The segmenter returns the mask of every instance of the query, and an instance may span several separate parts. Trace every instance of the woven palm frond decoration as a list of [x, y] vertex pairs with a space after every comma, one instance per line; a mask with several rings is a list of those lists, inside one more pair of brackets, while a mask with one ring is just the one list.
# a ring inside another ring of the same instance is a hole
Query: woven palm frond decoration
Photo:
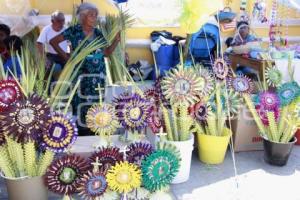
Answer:
[[21, 98], [22, 94], [20, 89], [16, 81], [8, 79], [9, 80], [1, 80], [0, 83], [0, 112], [1, 112], [5, 111], [8, 107], [14, 103], [19, 99]]
[[238, 75], [235, 77], [231, 77], [229, 78], [229, 82], [228, 84], [229, 86], [232, 90], [241, 94], [251, 94], [254, 90], [254, 85], [252, 81], [246, 76], [242, 75]]
[[79, 195], [82, 196], [83, 199], [88, 200], [93, 200], [97, 198], [101, 198], [106, 191], [108, 185], [106, 179], [105, 175], [100, 172], [96, 172], [94, 173], [90, 171], [88, 171], [88, 173], [83, 175], [83, 176], [80, 181], [78, 191], [79, 191]]
[[152, 107], [152, 108], [149, 119], [148, 120], [148, 125], [151, 129], [153, 133], [159, 133], [160, 129], [163, 127], [163, 114], [159, 108], [159, 106], [155, 105], [153, 106]]
[[257, 97], [258, 99], [258, 103], [259, 105], [267, 110], [271, 110], [278, 109], [280, 105], [280, 100], [278, 96], [275, 92], [269, 91], [262, 91], [264, 92], [260, 92]]
[[148, 89], [144, 91], [144, 95], [146, 99], [151, 100], [149, 101], [153, 104], [157, 104], [159, 102], [160, 98], [160, 94], [159, 94], [157, 89], [155, 88], [151, 88], [149, 89]]
[[162, 145], [164, 146], [159, 147], [156, 151], [149, 155], [146, 159], [142, 161], [142, 172], [143, 184], [146, 189], [152, 192], [162, 189], [164, 187], [169, 185], [178, 172], [180, 165], [180, 158], [178, 150], [174, 146], [167, 144]]
[[[231, 89], [229, 91], [228, 89], [228, 94], [225, 94], [225, 99], [227, 96], [227, 99], [225, 103], [227, 105], [229, 113], [232, 115], [236, 115], [239, 111], [239, 109], [241, 105], [242, 101], [241, 103], [241, 99], [239, 95], [239, 94]], [[224, 91], [223, 89], [223, 92], [226, 92], [226, 90]]]
[[131, 191], [136, 188], [140, 187], [141, 185], [141, 171], [138, 166], [135, 165], [127, 162], [127, 161], [123, 162], [118, 163], [109, 170], [106, 176], [109, 187], [114, 191], [116, 191], [120, 193], [127, 193]]
[[119, 119], [120, 123], [123, 127], [124, 128], [128, 130], [135, 130], [140, 131], [144, 129], [147, 125], [148, 120], [150, 116], [151, 110], [152, 109], [150, 101], [147, 100], [139, 95], [135, 93], [136, 94], [132, 94], [130, 98], [127, 97], [124, 99], [120, 97], [116, 99], [115, 100], [117, 115]]
[[40, 137], [45, 125], [50, 119], [50, 108], [46, 101], [34, 94], [25, 99], [19, 100], [12, 105], [4, 112], [0, 113], [1, 125], [3, 131], [12, 136], [19, 142], [26, 142], [30, 140], [35, 140]]
[[198, 94], [202, 91], [203, 85], [203, 80], [196, 75], [192, 69], [187, 69], [175, 68], [168, 72], [168, 73], [163, 79], [161, 83], [163, 94], [170, 102], [172, 104], [186, 104], [191, 105], [195, 103], [199, 100], [199, 96]]
[[107, 188], [105, 193], [101, 196], [101, 200], [120, 200], [120, 195], [118, 193]]
[[96, 161], [98, 157], [98, 163], [99, 161], [102, 165], [101, 168], [104, 172], [105, 171], [113, 166], [118, 162], [123, 161], [123, 154], [121, 153], [119, 148], [115, 147], [102, 147], [104, 148], [100, 148], [100, 150], [92, 154], [92, 155], [89, 159], [90, 162], [96, 162]]
[[0, 134], [0, 146], [1, 148], [4, 144], [5, 146], [6, 140], [6, 138], [4, 137], [6, 137], [4, 132], [1, 131]]
[[195, 119], [200, 122], [206, 120], [209, 112], [211, 110], [210, 106], [206, 103], [199, 101], [201, 102], [198, 102], [192, 106], [189, 107], [189, 112], [191, 116]]
[[45, 127], [42, 138], [41, 147], [44, 149], [46, 149], [57, 153], [66, 151], [70, 146], [74, 144], [77, 138], [78, 134], [78, 130], [76, 125], [71, 116], [69, 116], [57, 113], [53, 113], [50, 120], [49, 121], [47, 126]]
[[170, 102], [165, 96], [163, 93], [162, 84], [162, 80], [163, 82], [164, 77], [160, 76], [155, 80], [154, 87], [156, 91], [159, 96], [159, 102], [161, 102], [164, 106], [168, 107], [170, 106]]
[[265, 126], [269, 126], [269, 121], [267, 115], [268, 112], [274, 112], [274, 116], [276, 121], [278, 122], [280, 115], [280, 113], [279, 108], [269, 109], [269, 110], [264, 107], [260, 105], [256, 105], [255, 107], [256, 111], [262, 122]]
[[213, 70], [213, 72], [216, 78], [220, 80], [225, 80], [227, 77], [229, 73], [229, 68], [225, 61], [224, 60], [220, 58], [221, 59], [216, 59], [212, 68]]
[[153, 152], [154, 149], [152, 145], [148, 143], [137, 142], [135, 143], [131, 143], [133, 144], [129, 145], [129, 150], [127, 153], [127, 159], [129, 163], [132, 163], [137, 165], [140, 166], [143, 159]]
[[266, 69], [265, 73], [265, 77], [267, 82], [269, 86], [276, 87], [280, 86], [282, 82], [283, 79], [282, 74], [277, 68], [273, 67], [270, 67]]
[[300, 88], [297, 82], [289, 82], [282, 84], [277, 91], [277, 93], [279, 97], [281, 105], [282, 106], [286, 106], [292, 103], [300, 94]]
[[118, 119], [116, 115], [115, 109], [111, 104], [103, 103], [101, 104], [96, 104], [91, 107], [88, 111], [86, 117], [87, 127], [97, 134], [100, 135], [110, 135], [114, 133], [117, 129], [119, 127], [119, 123]]
[[140, 187], [141, 188], [138, 188], [129, 193], [128, 192], [127, 199], [130, 200], [149, 200], [150, 192], [144, 188]]
[[60, 158], [59, 158], [52, 163], [47, 170], [45, 177], [45, 183], [50, 191], [51, 191], [58, 194], [65, 195], [71, 195], [77, 192], [80, 185], [80, 179], [82, 178], [83, 174], [86, 174], [89, 168], [87, 161], [83, 158], [77, 155], [73, 154], [69, 155], [67, 155]]
[[201, 98], [201, 99], [205, 97], [210, 95], [213, 92], [214, 88], [214, 81], [215, 83], [212, 73], [202, 66], [196, 65], [195, 68], [196, 75], [199, 77], [201, 84], [201, 89], [199, 94]]

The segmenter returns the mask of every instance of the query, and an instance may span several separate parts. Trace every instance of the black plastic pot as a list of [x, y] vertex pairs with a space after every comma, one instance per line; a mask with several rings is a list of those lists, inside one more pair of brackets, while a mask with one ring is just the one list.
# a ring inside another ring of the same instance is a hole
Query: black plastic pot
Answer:
[[297, 140], [295, 137], [288, 143], [278, 143], [270, 141], [264, 138], [263, 137], [264, 153], [264, 160], [268, 163], [272, 165], [279, 166], [285, 166], [289, 158], [289, 156], [294, 145]]

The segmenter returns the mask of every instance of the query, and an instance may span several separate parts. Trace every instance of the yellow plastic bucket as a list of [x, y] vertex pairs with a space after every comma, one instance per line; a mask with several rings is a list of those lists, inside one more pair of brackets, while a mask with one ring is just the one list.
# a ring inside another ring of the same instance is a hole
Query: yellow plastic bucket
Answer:
[[223, 162], [226, 153], [229, 140], [232, 134], [230, 130], [229, 129], [225, 129], [225, 134], [222, 135], [224, 136], [216, 136], [208, 135], [200, 133], [197, 134], [198, 148], [198, 155], [201, 162], [208, 164], [219, 164]]

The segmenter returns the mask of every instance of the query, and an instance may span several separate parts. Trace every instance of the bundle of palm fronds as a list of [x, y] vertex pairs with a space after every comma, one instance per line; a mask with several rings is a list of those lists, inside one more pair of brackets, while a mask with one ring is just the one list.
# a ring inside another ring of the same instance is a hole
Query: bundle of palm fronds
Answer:
[[51, 163], [54, 157], [54, 153], [50, 151], [46, 151], [43, 153], [36, 153], [36, 146], [34, 142], [30, 142], [22, 143], [16, 141], [10, 137], [6, 137], [6, 144], [0, 146], [0, 168], [4, 176], [10, 178], [15, 178], [27, 176], [31, 177], [40, 176], [44, 175], [48, 167]]
[[[5, 82], [12, 77], [22, 94], [19, 99], [9, 104], [5, 112], [0, 111], [2, 130], [0, 133], [0, 169], [6, 177], [40, 176], [44, 174], [49, 164], [52, 162], [55, 152], [47, 149], [44, 153], [40, 153], [40, 142], [37, 142], [38, 139], [33, 137], [45, 129], [49, 121], [48, 117], [52, 114], [49, 107], [46, 108], [42, 102], [53, 107], [53, 108], [67, 97], [67, 105], [64, 112], [65, 115], [79, 83], [79, 80], [72, 89], [68, 86], [74, 82], [81, 64], [86, 56], [98, 49], [104, 47], [104, 41], [96, 40], [84, 47], [84, 52], [82, 47], [86, 41], [85, 39], [74, 52], [69, 60], [66, 64], [53, 90], [49, 93], [49, 86], [51, 79], [51, 74], [46, 78], [45, 61], [39, 57], [37, 53], [31, 51], [32, 48], [31, 43], [25, 43], [20, 54], [12, 55], [17, 57], [18, 66], [15, 62], [13, 68], [20, 67], [21, 75], [18, 77], [15, 70], [11, 70], [5, 71], [0, 58], [0, 78]], [[22, 122], [29, 126], [25, 130], [21, 130], [17, 125]], [[14, 117], [18, 112], [22, 112], [22, 116]], [[31, 131], [30, 134], [25, 132], [37, 128], [36, 132]], [[33, 112], [33, 108], [38, 109], [45, 108], [42, 110]], [[35, 124], [31, 126], [32, 120], [36, 120]], [[17, 106], [19, 110], [15, 111], [13, 109]], [[25, 106], [25, 109], [19, 106]], [[42, 116], [48, 116], [43, 119]], [[33, 107], [27, 108], [29, 105]], [[39, 113], [40, 116], [35, 116]], [[21, 122], [15, 122], [18, 120]]]
[[134, 19], [129, 15], [127, 11], [124, 11], [120, 10], [118, 15], [106, 15], [106, 19], [104, 23], [99, 21], [99, 25], [102, 31], [103, 35], [105, 39], [109, 46], [112, 43], [116, 35], [120, 32], [121, 40], [120, 42], [112, 54], [109, 56], [110, 64], [109, 72], [111, 76], [111, 79], [112, 83], [123, 82], [127, 80], [128, 73], [126, 67], [125, 48], [126, 50], [126, 29], [130, 27], [134, 22]]
[[163, 115], [163, 120], [165, 128], [165, 130], [167, 134], [167, 139], [170, 141], [185, 141], [190, 139], [190, 136], [192, 132], [191, 130], [194, 124], [194, 122], [193, 118], [189, 115], [188, 106], [183, 104], [173, 104], [172, 106], [171, 104], [171, 108], [169, 111], [166, 107], [162, 106], [161, 107]]

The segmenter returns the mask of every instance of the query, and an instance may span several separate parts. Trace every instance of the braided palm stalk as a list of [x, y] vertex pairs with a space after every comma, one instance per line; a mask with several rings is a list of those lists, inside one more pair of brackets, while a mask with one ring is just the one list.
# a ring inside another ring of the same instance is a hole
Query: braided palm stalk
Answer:
[[276, 123], [275, 116], [274, 112], [267, 112], [267, 116], [269, 124], [270, 132], [270, 134], [268, 134], [272, 137], [270, 138], [269, 139], [275, 142], [279, 142], [280, 136], [278, 134], [278, 128]]
[[43, 153], [40, 159], [38, 167], [37, 174], [39, 176], [43, 176], [45, 174], [48, 167], [52, 162], [54, 157], [54, 153], [52, 151], [46, 150], [45, 153]]
[[8, 154], [7, 148], [6, 146], [2, 146], [1, 148], [0, 146], [0, 169], [3, 173], [5, 177], [15, 177], [15, 174], [12, 161], [11, 160], [9, 157], [9, 152]]
[[22, 146], [20, 143], [18, 143], [9, 137], [6, 138], [6, 139], [8, 147], [8, 151], [11, 159], [12, 159], [14, 165], [15, 164], [17, 168], [16, 172], [16, 176], [21, 176], [19, 177], [25, 176], [25, 169], [24, 154]]
[[252, 115], [254, 120], [255, 120], [256, 124], [257, 125], [259, 130], [259, 134], [261, 134], [261, 136], [265, 136], [266, 134], [266, 132], [263, 124], [255, 109], [252, 101], [249, 95], [248, 94], [244, 94], [243, 96], [246, 103], [248, 107], [248, 108]]
[[285, 128], [285, 120], [287, 116], [288, 112], [288, 106], [285, 106], [282, 110], [280, 114], [281, 114], [280, 117], [278, 129], [279, 133], [282, 134]]
[[36, 155], [35, 146], [34, 142], [31, 141], [24, 144], [25, 164], [25, 170], [28, 176], [32, 177], [36, 176]]
[[211, 135], [216, 136], [217, 134], [217, 127], [216, 120], [217, 122], [215, 114], [211, 112], [211, 114], [210, 112], [207, 118], [207, 132], [205, 132], [209, 135]]
[[170, 120], [168, 110], [163, 106], [161, 106], [163, 114], [164, 124], [166, 129], [168, 140], [173, 141], [174, 141], [173, 134], [172, 132]]
[[216, 122], [217, 124], [217, 132], [213, 134], [217, 135], [220, 134], [222, 135], [224, 126], [224, 124], [225, 120], [223, 123], [222, 116], [223, 116], [222, 111], [222, 105], [221, 100], [220, 87], [221, 86], [217, 85], [216, 92], [216, 100], [217, 116]]
[[172, 130], [174, 141], [179, 141], [179, 139], [178, 124], [179, 124], [181, 120], [179, 116], [179, 118], [177, 118], [177, 106], [173, 105], [171, 107], [171, 117], [172, 121], [170, 122], [172, 126]]
[[182, 141], [189, 140], [190, 133], [190, 129], [192, 125], [192, 120], [188, 113], [188, 107], [185, 105], [180, 105], [179, 108], [179, 112], [180, 118], [179, 122], [180, 130], [180, 140]]

